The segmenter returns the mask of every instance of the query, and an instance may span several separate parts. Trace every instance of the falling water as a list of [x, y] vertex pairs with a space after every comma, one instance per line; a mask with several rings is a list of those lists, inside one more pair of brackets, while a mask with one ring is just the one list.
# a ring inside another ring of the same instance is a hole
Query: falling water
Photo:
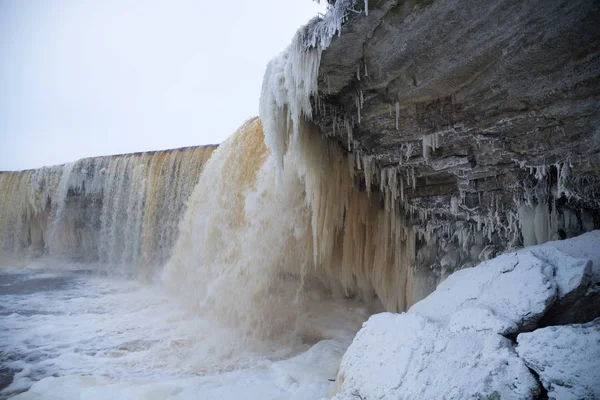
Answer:
[[151, 272], [150, 266], [162, 265], [169, 256], [178, 231], [178, 224], [188, 198], [197, 182], [203, 166], [216, 146], [203, 146], [161, 151], [82, 159], [65, 165], [18, 172], [0, 172], [0, 259], [23, 258], [44, 255], [75, 261], [96, 261], [114, 268], [126, 268], [145, 275]]
[[313, 299], [333, 299], [356, 298], [376, 308], [380, 298], [386, 309], [395, 310], [407, 308], [411, 289], [411, 264], [414, 257], [414, 236], [397, 213], [380, 206], [379, 195], [357, 190], [353, 158], [348, 158], [337, 145], [322, 138], [315, 127], [308, 123], [301, 123], [299, 127], [302, 131], [292, 149], [284, 155], [281, 182], [276, 185], [279, 160], [269, 155], [260, 121], [254, 119], [249, 121], [217, 149], [207, 164], [192, 195], [172, 257], [165, 267], [164, 282], [203, 314], [216, 316], [223, 323], [242, 331], [244, 339], [300, 337], [324, 338], [328, 335], [310, 323], [306, 316], [319, 314], [319, 303]]

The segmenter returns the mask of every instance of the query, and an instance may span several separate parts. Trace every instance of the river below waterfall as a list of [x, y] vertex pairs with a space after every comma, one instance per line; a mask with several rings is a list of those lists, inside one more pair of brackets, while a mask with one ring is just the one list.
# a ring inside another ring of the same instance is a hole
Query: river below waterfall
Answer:
[[166, 291], [160, 283], [144, 283], [119, 277], [101, 275], [76, 265], [49, 269], [42, 264], [23, 268], [2, 268], [0, 279], [0, 398], [36, 399], [107, 398], [145, 399], [230, 398], [319, 398], [327, 396], [343, 354], [367, 312], [350, 301], [318, 301], [321, 305], [313, 310], [313, 327], [325, 321], [314, 313], [319, 307], [327, 318], [328, 327], [321, 327], [329, 338], [315, 343], [276, 343], [267, 351], [250, 350], [233, 331], [195, 313]]

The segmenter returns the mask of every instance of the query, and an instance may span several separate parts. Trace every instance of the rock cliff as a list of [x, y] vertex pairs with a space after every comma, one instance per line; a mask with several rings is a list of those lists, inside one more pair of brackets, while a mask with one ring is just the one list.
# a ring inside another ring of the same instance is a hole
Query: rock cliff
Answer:
[[[331, 137], [371, 167], [362, 169], [359, 185], [368, 183], [385, 191], [390, 182], [401, 182], [402, 195], [397, 198], [421, 237], [417, 260], [431, 288], [451, 269], [490, 258], [502, 250], [573, 236], [600, 226], [600, 3], [593, 0], [501, 0], [487, 3], [474, 0], [375, 0], [352, 2], [341, 31], [321, 54], [317, 95], [312, 99], [313, 117], [324, 135]], [[432, 277], [428, 269], [436, 265], [437, 277]]]

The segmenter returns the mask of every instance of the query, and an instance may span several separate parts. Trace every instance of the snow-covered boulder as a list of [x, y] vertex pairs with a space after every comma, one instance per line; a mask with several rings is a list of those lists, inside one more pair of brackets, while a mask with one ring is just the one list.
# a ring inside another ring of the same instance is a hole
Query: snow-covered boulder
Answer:
[[511, 341], [500, 335], [486, 331], [473, 330], [462, 332], [451, 331], [444, 325], [415, 313], [396, 314], [384, 313], [372, 316], [359, 333], [343, 358], [336, 385], [339, 392], [334, 398], [341, 400], [374, 399], [466, 399], [470, 398], [485, 399], [528, 399], [537, 395], [541, 389], [525, 364], [515, 353]]
[[600, 399], [600, 317], [589, 323], [564, 326], [557, 326], [542, 328], [529, 333], [523, 333], [517, 336], [518, 345], [516, 351], [526, 364], [538, 374], [543, 385], [547, 390], [549, 399]]
[[[502, 255], [474, 267], [455, 272], [430, 295], [413, 306], [407, 313], [399, 314], [384, 313], [372, 316], [364, 325], [343, 357], [332, 395], [338, 400], [373, 399], [500, 399], [532, 399], [542, 392], [536, 376], [529, 368], [536, 370], [534, 344], [521, 345], [521, 339], [533, 341], [524, 332], [534, 330], [550, 311], [558, 304], [574, 304], [595, 291], [599, 283], [596, 263], [600, 264], [600, 230], [568, 240], [541, 245]], [[553, 341], [560, 344], [560, 335], [569, 335], [573, 341], [578, 339], [567, 330], [577, 328], [561, 327], [540, 336], [540, 343], [547, 340], [551, 350]], [[555, 364], [557, 369], [567, 374], [581, 374], [568, 365], [582, 355], [574, 355], [572, 360], [565, 359], [564, 365]], [[520, 351], [516, 352], [513, 340], [520, 333]], [[519, 357], [529, 349], [533, 349], [529, 358]], [[529, 335], [533, 338], [545, 329], [539, 329]], [[568, 380], [563, 376], [561, 381], [577, 383], [577, 379]], [[595, 342], [596, 351], [600, 351], [599, 343]], [[581, 345], [593, 345], [582, 340]]]
[[408, 313], [418, 313], [436, 320], [449, 323], [456, 329], [467, 328], [480, 329], [489, 329], [501, 334], [506, 334], [532, 329], [548, 308], [555, 300], [566, 296], [580, 287], [588, 285], [591, 277], [592, 262], [590, 260], [574, 258], [550, 245], [546, 245], [505, 254], [480, 264], [476, 267], [464, 269], [456, 272], [438, 286], [434, 292], [411, 308]]
[[573, 257], [592, 260], [591, 278], [587, 285], [582, 285], [577, 289], [557, 300], [546, 313], [540, 322], [540, 326], [563, 325], [590, 321], [596, 317], [600, 317], [600, 231], [594, 231], [582, 235], [576, 238], [568, 240], [553, 242], [551, 243], [553, 247]]

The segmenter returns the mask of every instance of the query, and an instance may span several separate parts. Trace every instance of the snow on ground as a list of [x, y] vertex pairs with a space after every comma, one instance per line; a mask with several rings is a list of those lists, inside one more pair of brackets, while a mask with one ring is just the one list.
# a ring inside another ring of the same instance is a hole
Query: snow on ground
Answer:
[[[410, 399], [431, 398], [486, 398], [529, 399], [536, 396], [541, 389], [520, 354], [530, 348], [527, 360], [536, 360], [543, 365], [543, 360], [549, 360], [548, 355], [536, 353], [541, 347], [532, 343], [537, 337], [554, 342], [558, 347], [562, 339], [574, 346], [594, 346], [593, 352], [600, 351], [595, 337], [588, 336], [580, 341], [569, 330], [577, 326], [556, 328], [545, 333], [543, 329], [519, 336], [531, 344], [517, 353], [513, 342], [504, 336], [535, 328], [537, 322], [552, 304], [569, 295], [595, 285], [595, 262], [600, 262], [600, 230], [568, 240], [548, 243], [499, 256], [476, 267], [457, 271], [441, 284], [436, 291], [403, 314], [380, 314], [372, 316], [357, 335], [342, 360], [335, 387], [336, 399], [343, 400], [382, 398]], [[582, 368], [592, 367], [585, 360], [591, 360], [598, 371], [598, 357], [588, 359], [575, 351], [571, 359], [552, 358], [553, 366], [545, 382], [556, 381], [556, 370], [561, 371], [563, 381], [570, 375], [581, 375], [581, 371], [570, 364], [578, 359], [583, 363]], [[578, 390], [589, 383], [589, 377], [567, 380]], [[567, 338], [557, 339], [563, 333]], [[545, 345], [553, 348], [551, 342]]]
[[564, 326], [555, 326], [538, 329], [533, 332], [520, 334], [517, 338], [518, 345], [516, 351], [529, 367], [535, 370], [543, 384], [548, 390], [548, 395], [550, 399], [576, 400], [581, 399], [600, 399], [600, 317], [589, 323]]

